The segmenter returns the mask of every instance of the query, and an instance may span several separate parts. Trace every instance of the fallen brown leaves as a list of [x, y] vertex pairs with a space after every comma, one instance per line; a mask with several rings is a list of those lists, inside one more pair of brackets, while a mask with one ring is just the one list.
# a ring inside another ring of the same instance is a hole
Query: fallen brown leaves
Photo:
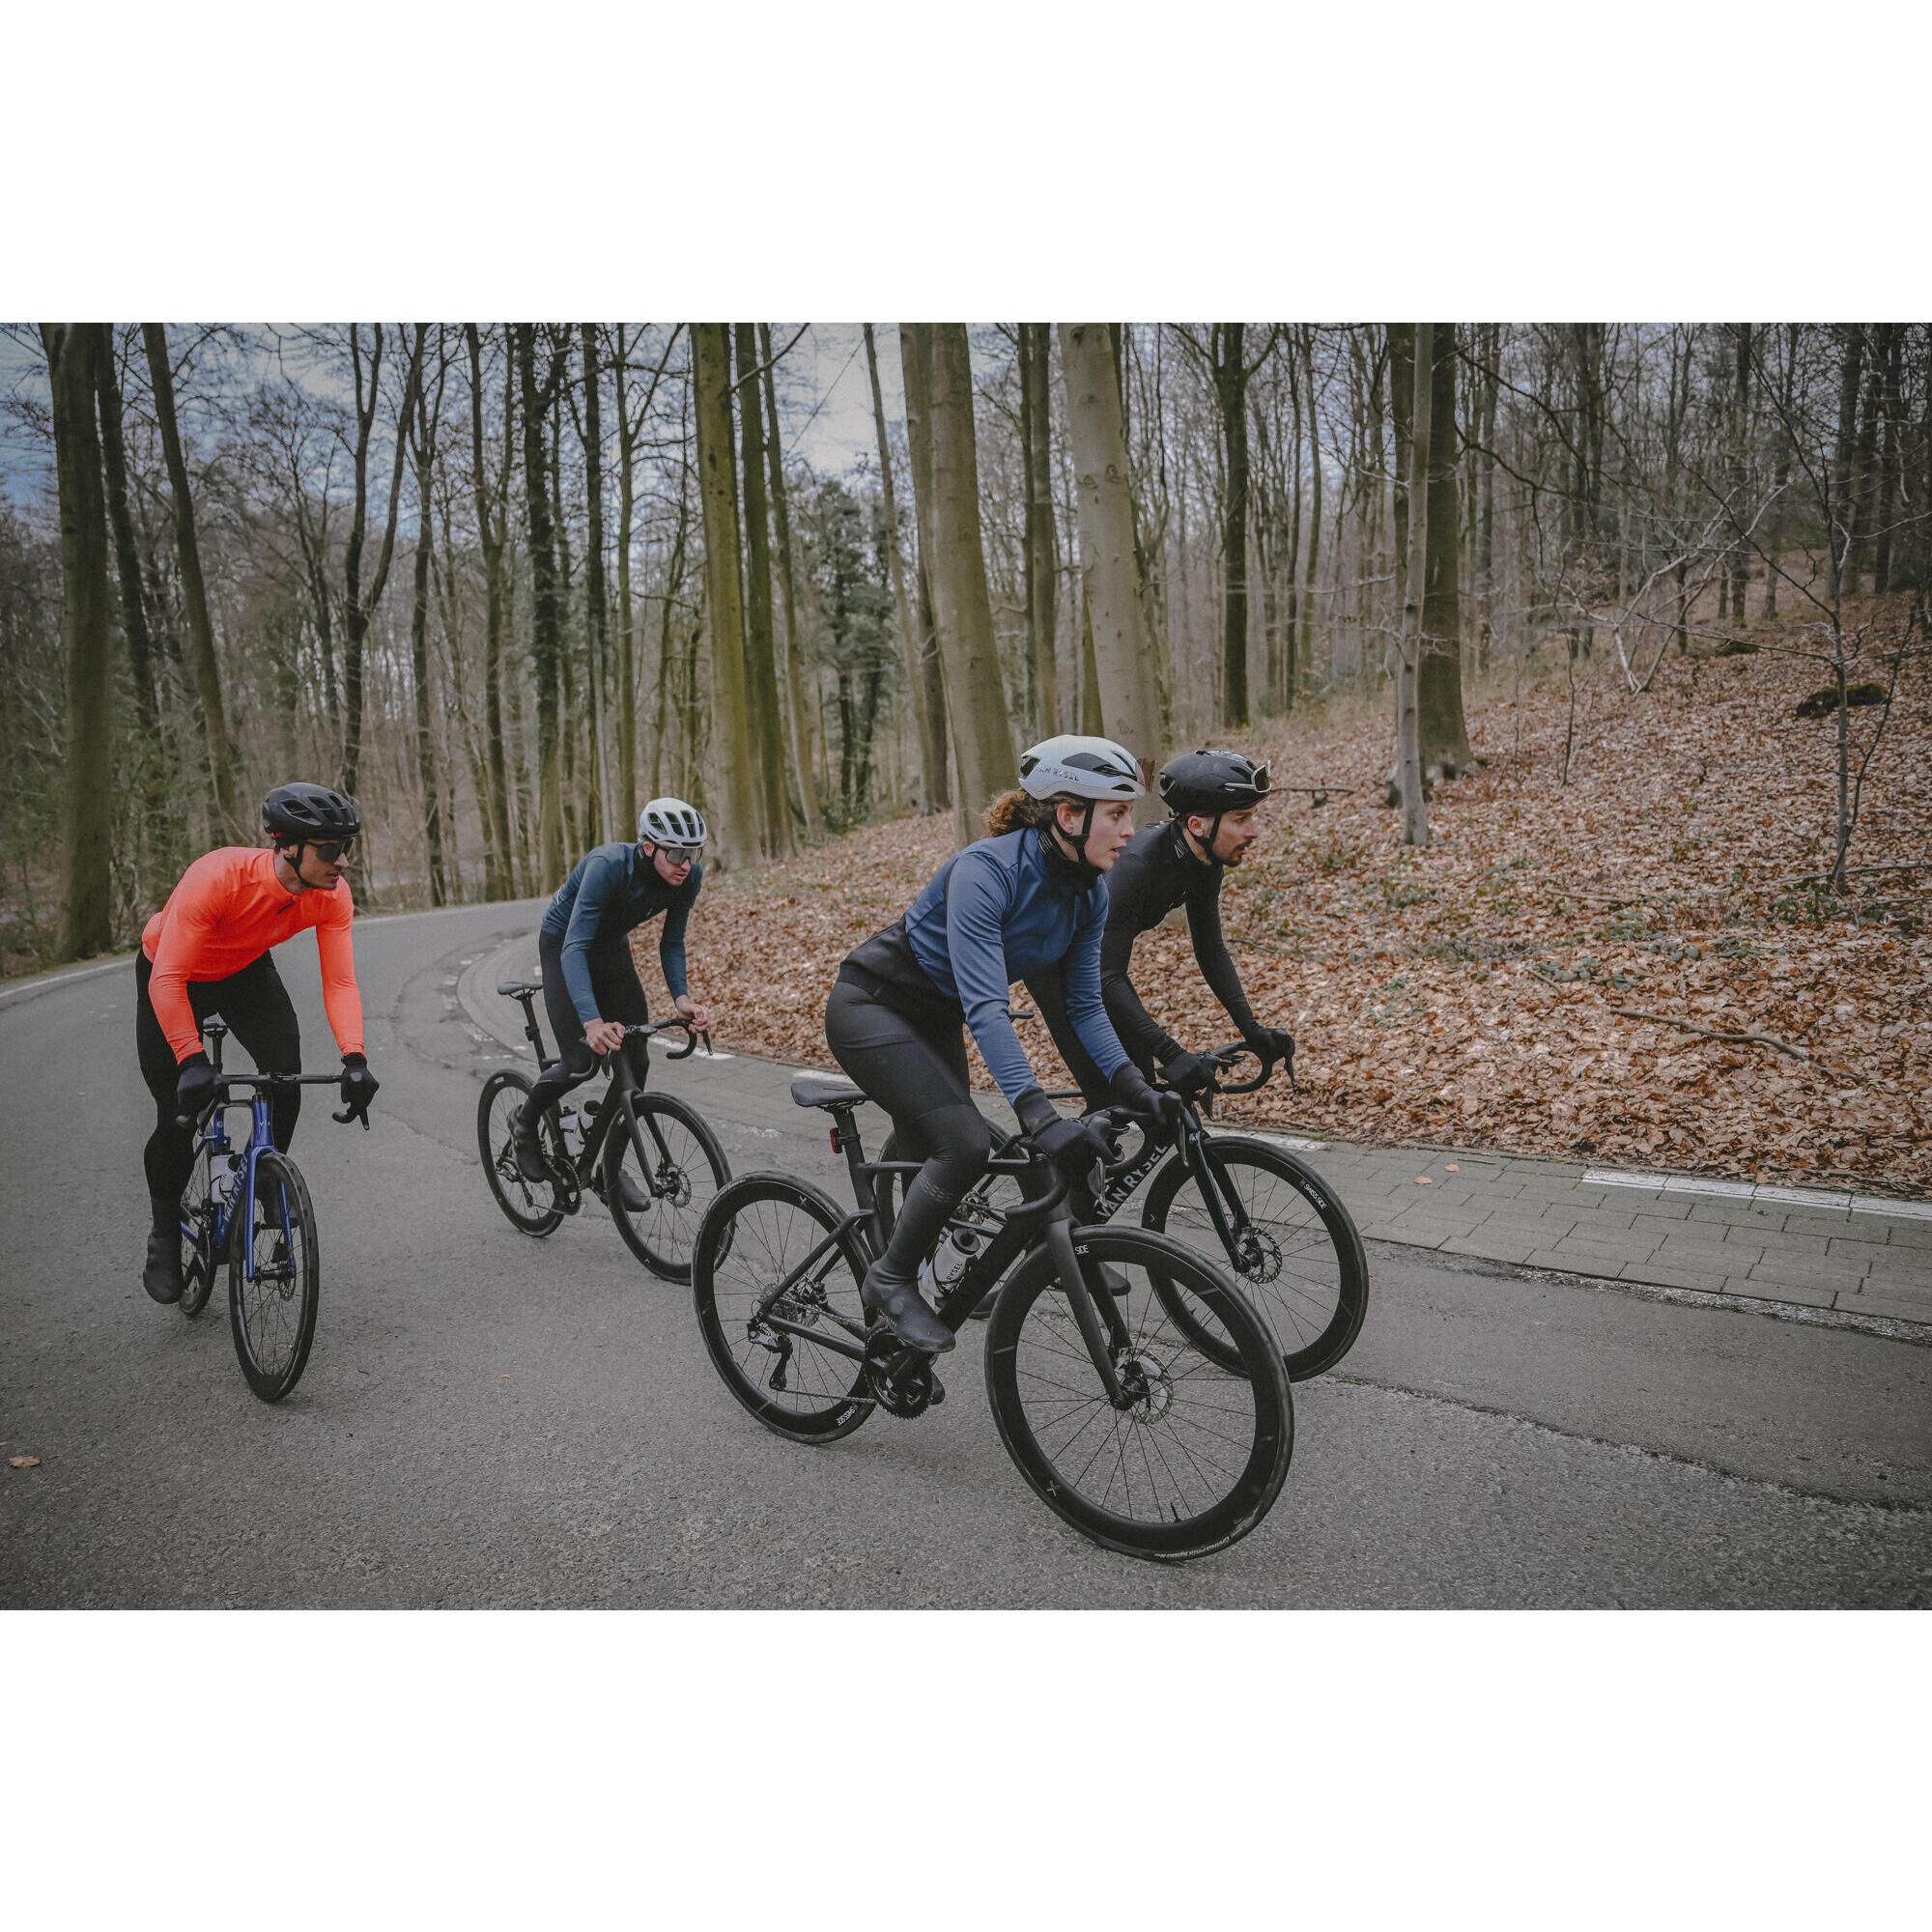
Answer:
[[[1855, 913], [1797, 884], [1829, 864], [1835, 794], [1834, 721], [1798, 721], [1794, 701], [1816, 681], [1811, 665], [1766, 650], [1752, 656], [1669, 658], [1646, 696], [1626, 696], [1612, 657], [1579, 668], [1577, 740], [1568, 785], [1559, 784], [1567, 703], [1561, 680], [1485, 679], [1468, 692], [1470, 737], [1488, 768], [1436, 789], [1429, 849], [1400, 848], [1396, 813], [1379, 804], [1391, 731], [1381, 706], [1345, 699], [1237, 735], [1273, 755], [1283, 784], [1339, 788], [1321, 809], [1283, 796], [1254, 861], [1228, 879], [1223, 919], [1257, 1012], [1296, 1034], [1299, 1093], [1277, 1083], [1229, 1109], [1233, 1119], [1369, 1141], [1480, 1147], [1770, 1179], [1809, 1176], [1932, 1193], [1932, 872], [1865, 874]], [[714, 883], [692, 924], [691, 982], [720, 1009], [720, 1043], [828, 1067], [822, 1009], [839, 961], [852, 945], [898, 914], [952, 847], [950, 819], [903, 820], [858, 833], [783, 867]], [[1851, 855], [1866, 867], [1925, 859], [1932, 823], [1932, 678], [1907, 664]], [[1184, 929], [1160, 928], [1139, 942], [1134, 978], [1150, 1007], [1183, 1042], [1221, 1043], [1232, 1030], [1195, 971]], [[1040, 1035], [1022, 1036], [1050, 1085], [1065, 1077]], [[1808, 1060], [1714, 1036], [1750, 1033], [1801, 1049]]]

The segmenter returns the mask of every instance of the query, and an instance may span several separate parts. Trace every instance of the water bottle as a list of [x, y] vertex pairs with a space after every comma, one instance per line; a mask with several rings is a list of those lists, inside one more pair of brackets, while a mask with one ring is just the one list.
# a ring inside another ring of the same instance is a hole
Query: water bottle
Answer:
[[211, 1163], [210, 1191], [212, 1199], [218, 1208], [227, 1206], [235, 1182], [239, 1162], [237, 1155], [231, 1151], [213, 1159]]
[[563, 1107], [558, 1112], [565, 1150], [571, 1158], [575, 1159], [582, 1152], [583, 1133], [581, 1116], [575, 1107]]
[[974, 1228], [953, 1225], [940, 1241], [932, 1257], [921, 1268], [920, 1286], [929, 1301], [934, 1301], [958, 1282], [971, 1259], [979, 1253], [983, 1243], [983, 1236]]

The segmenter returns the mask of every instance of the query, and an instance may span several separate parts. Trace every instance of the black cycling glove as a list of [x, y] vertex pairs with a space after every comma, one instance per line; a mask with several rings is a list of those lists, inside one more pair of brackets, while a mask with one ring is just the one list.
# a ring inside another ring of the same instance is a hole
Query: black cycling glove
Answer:
[[1164, 1140], [1179, 1131], [1184, 1118], [1184, 1110], [1179, 1095], [1172, 1092], [1162, 1092], [1152, 1087], [1132, 1062], [1128, 1060], [1116, 1070], [1109, 1083], [1117, 1104], [1139, 1116], [1146, 1130], [1158, 1140]]
[[1186, 1097], [1202, 1098], [1212, 1091], [1215, 1075], [1215, 1068], [1199, 1056], [1190, 1052], [1182, 1052], [1164, 1064], [1163, 1072], [1169, 1085]]
[[1257, 1027], [1244, 1036], [1246, 1044], [1266, 1063], [1283, 1063], [1287, 1067], [1293, 1080], [1293, 1060], [1296, 1042], [1286, 1030]]
[[360, 1053], [343, 1054], [343, 1071], [340, 1084], [340, 1095], [352, 1119], [359, 1119], [367, 1128], [369, 1106], [380, 1087], [380, 1083], [369, 1070], [365, 1056]]
[[176, 1097], [176, 1114], [194, 1122], [214, 1096], [218, 1077], [205, 1052], [196, 1052], [179, 1065]]

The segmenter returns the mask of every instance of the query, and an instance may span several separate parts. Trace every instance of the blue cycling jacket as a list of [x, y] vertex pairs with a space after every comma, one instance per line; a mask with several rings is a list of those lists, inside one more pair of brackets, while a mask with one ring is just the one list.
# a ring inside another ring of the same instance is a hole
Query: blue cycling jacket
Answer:
[[628, 934], [660, 912], [666, 913], [659, 956], [673, 999], [687, 994], [685, 937], [690, 911], [702, 884], [702, 865], [695, 862], [682, 886], [668, 885], [637, 843], [611, 842], [595, 847], [581, 860], [553, 897], [540, 930], [561, 941], [565, 983], [577, 1012], [586, 1026], [599, 1017], [588, 964], [591, 954], [629, 957]]
[[1098, 957], [1109, 906], [1104, 879], [1083, 889], [1065, 885], [1048, 871], [1037, 829], [1027, 828], [970, 845], [951, 858], [919, 895], [904, 921], [908, 939], [918, 963], [940, 990], [959, 1002], [987, 1065], [1009, 1102], [1038, 1083], [1008, 1017], [1010, 985], [1053, 962], [1065, 960], [1067, 1017], [1104, 1077], [1128, 1060], [1105, 1012], [1100, 992]]

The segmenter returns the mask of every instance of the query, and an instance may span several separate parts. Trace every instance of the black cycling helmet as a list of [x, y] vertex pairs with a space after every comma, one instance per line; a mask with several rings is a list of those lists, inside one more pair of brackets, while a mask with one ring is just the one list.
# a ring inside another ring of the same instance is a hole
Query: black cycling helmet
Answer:
[[1250, 807], [1268, 795], [1271, 788], [1270, 765], [1264, 761], [1258, 764], [1239, 753], [1214, 750], [1197, 750], [1175, 758], [1162, 769], [1159, 779], [1160, 796], [1177, 817], [1192, 814], [1218, 814]]
[[272, 788], [264, 800], [262, 814], [265, 829], [280, 841], [350, 840], [360, 834], [359, 814], [352, 801], [336, 790], [315, 783], [297, 781]]

